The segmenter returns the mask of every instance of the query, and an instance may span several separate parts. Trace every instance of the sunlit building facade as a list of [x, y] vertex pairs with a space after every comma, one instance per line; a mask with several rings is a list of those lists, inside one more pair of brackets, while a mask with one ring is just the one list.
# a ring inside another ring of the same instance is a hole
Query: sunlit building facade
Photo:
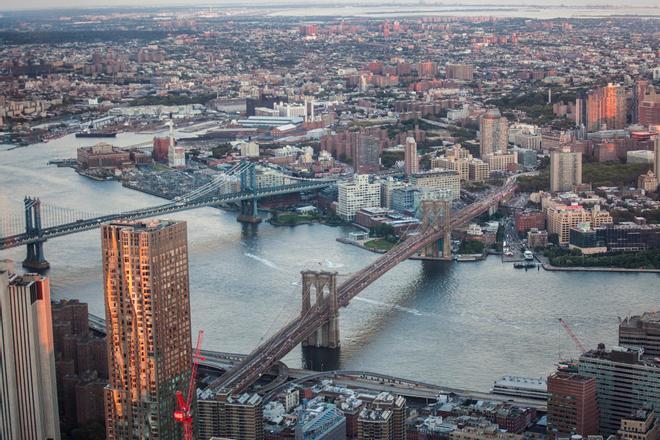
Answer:
[[139, 222], [106, 223], [102, 228], [102, 254], [105, 294], [109, 382], [105, 394], [106, 432], [109, 440], [157, 439], [161, 440], [182, 438], [182, 428], [176, 425], [173, 416], [176, 402], [175, 391], [187, 389], [191, 373], [192, 351], [190, 320], [187, 232], [185, 222], [153, 221], [147, 223]]

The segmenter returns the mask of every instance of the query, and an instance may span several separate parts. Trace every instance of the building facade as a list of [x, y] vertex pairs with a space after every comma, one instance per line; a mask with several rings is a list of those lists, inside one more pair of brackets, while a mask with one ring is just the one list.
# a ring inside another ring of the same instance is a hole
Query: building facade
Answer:
[[576, 204], [570, 205], [555, 205], [548, 208], [546, 213], [547, 221], [547, 229], [549, 234], [553, 233], [558, 234], [560, 245], [568, 245], [570, 241], [570, 235], [571, 229], [575, 228], [581, 223], [588, 223], [591, 227], [595, 228], [614, 223], [613, 220], [608, 212], [600, 210], [599, 206], [594, 206], [592, 210], [590, 211]]
[[626, 93], [624, 87], [619, 85], [609, 84], [607, 86], [599, 88], [588, 93], [587, 98], [587, 131], [598, 131], [603, 129], [612, 130], [616, 130], [625, 128], [626, 122]]
[[12, 261], [2, 260], [0, 264], [0, 438], [10, 440], [60, 440], [56, 382], [49, 279], [36, 274], [27, 274], [20, 276], [14, 273]]
[[102, 265], [104, 276], [109, 382], [105, 394], [106, 432], [108, 440], [155, 439], [180, 439], [183, 431], [174, 421], [173, 414], [176, 408], [176, 391], [186, 391], [190, 379], [192, 359], [190, 320], [188, 259], [186, 222], [156, 221], [111, 223], [102, 226]]
[[655, 408], [660, 407], [660, 367], [652, 357], [642, 356], [641, 350], [629, 348], [615, 347], [611, 350], [605, 350], [604, 345], [600, 344], [598, 349], [584, 353], [579, 359], [578, 366], [578, 373], [582, 376], [596, 378], [597, 399], [599, 410], [599, 432], [606, 435], [613, 434], [620, 428], [621, 420], [641, 408], [649, 406]]
[[360, 174], [367, 174], [377, 172], [380, 168], [380, 153], [381, 151], [379, 139], [377, 137], [368, 135], [361, 135], [355, 147], [353, 162], [354, 164], [355, 173]]
[[413, 137], [407, 137], [405, 142], [404, 161], [404, 168], [406, 176], [419, 172], [419, 160], [417, 154], [417, 143]]
[[506, 118], [502, 116], [497, 109], [492, 109], [480, 118], [480, 157], [483, 159], [488, 155], [500, 152], [506, 152], [508, 145], [508, 122]]
[[355, 175], [352, 182], [343, 182], [337, 185], [338, 189], [338, 194], [337, 215], [347, 221], [353, 221], [355, 217], [355, 213], [362, 208], [381, 206], [381, 197], [380, 183], [369, 183], [369, 176], [365, 175]]
[[626, 317], [619, 325], [619, 345], [627, 347], [639, 347], [643, 348], [646, 355], [651, 356], [660, 357], [660, 311], [643, 313], [642, 315]]
[[451, 200], [457, 200], [460, 196], [460, 177], [458, 172], [447, 170], [433, 170], [425, 172], [412, 174], [409, 178], [410, 184], [419, 188], [424, 188], [436, 190], [445, 190], [449, 193]]
[[547, 405], [548, 411], [548, 433], [551, 438], [564, 437], [577, 434], [584, 437], [598, 433], [598, 412], [596, 390], [596, 380], [592, 377], [584, 377], [574, 373], [562, 372], [557, 372], [548, 377], [548, 401]]
[[550, 176], [551, 180], [550, 185], [551, 192], [558, 192], [571, 191], [574, 186], [582, 183], [582, 153], [572, 152], [569, 149], [553, 150], [550, 155]]

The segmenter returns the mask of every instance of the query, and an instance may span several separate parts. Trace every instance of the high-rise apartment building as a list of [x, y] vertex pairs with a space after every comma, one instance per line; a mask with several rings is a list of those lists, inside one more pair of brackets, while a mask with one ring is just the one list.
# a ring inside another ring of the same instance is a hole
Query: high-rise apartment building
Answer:
[[626, 317], [619, 325], [619, 345], [627, 347], [640, 347], [644, 349], [644, 354], [651, 356], [660, 357], [660, 311], [642, 313], [642, 315]]
[[460, 196], [460, 176], [457, 171], [443, 170], [436, 169], [430, 171], [413, 174], [409, 177], [410, 184], [419, 188], [426, 188], [436, 190], [446, 190], [450, 196], [451, 200], [457, 200]]
[[368, 135], [362, 135], [359, 138], [355, 148], [353, 161], [355, 173], [360, 174], [367, 174], [377, 172], [380, 168], [380, 142], [377, 137]]
[[576, 96], [575, 109], [575, 122], [578, 127], [582, 125], [587, 126], [587, 97], [584, 91], [579, 91]]
[[599, 415], [599, 430], [601, 434], [614, 434], [620, 428], [621, 420], [629, 416], [635, 411], [647, 407], [656, 408], [660, 407], [660, 366], [653, 357], [641, 355], [644, 350], [619, 347], [615, 347], [611, 350], [605, 350], [604, 344], [600, 344], [597, 350], [592, 350], [585, 353], [579, 358], [578, 373], [582, 376], [595, 378]]
[[577, 434], [584, 437], [598, 433], [598, 412], [596, 396], [596, 380], [592, 377], [584, 377], [574, 373], [558, 371], [548, 377], [547, 383], [548, 399], [547, 403], [548, 413], [548, 433], [551, 438], [566, 437]]
[[574, 186], [582, 183], [582, 155], [578, 152], [572, 152], [568, 149], [564, 148], [559, 150], [552, 151], [550, 157], [550, 188], [552, 192], [562, 192], [572, 190]]
[[502, 116], [497, 109], [492, 109], [480, 118], [480, 156], [483, 160], [488, 155], [500, 152], [506, 152], [508, 145], [508, 122], [506, 118]]
[[413, 137], [407, 137], [405, 144], [404, 159], [405, 173], [407, 176], [414, 173], [418, 172], [418, 167], [417, 144]]
[[466, 81], [472, 81], [474, 77], [474, 66], [466, 64], [446, 64], [445, 69], [446, 79], [454, 79]]
[[660, 93], [656, 92], [655, 85], [647, 85], [638, 98], [638, 120], [639, 124], [647, 127], [651, 125], [655, 125], [660, 124]]
[[606, 211], [602, 211], [598, 205], [594, 206], [591, 211], [585, 209], [580, 205], [576, 204], [568, 205], [559, 204], [548, 207], [546, 212], [548, 232], [558, 234], [559, 245], [565, 245], [569, 244], [570, 238], [570, 230], [577, 227], [581, 223], [587, 223], [594, 228], [614, 223], [611, 215]]
[[406, 399], [401, 396], [395, 396], [387, 392], [381, 392], [360, 411], [357, 422], [358, 439], [381, 440], [406, 440], [406, 435], [405, 423], [406, 415]]
[[181, 438], [182, 430], [175, 422], [173, 416], [176, 405], [175, 392], [186, 390], [191, 374], [192, 351], [190, 320], [188, 257], [186, 222], [156, 221], [145, 222], [124, 222], [102, 225], [102, 266], [104, 275], [109, 381], [105, 395], [106, 431], [108, 440], [155, 439], [164, 440]]
[[483, 160], [487, 163], [491, 171], [500, 171], [507, 170], [511, 167], [517, 165], [517, 153], [511, 153], [509, 154], [490, 154], [486, 156]]
[[264, 438], [263, 419], [263, 399], [257, 394], [244, 393], [234, 397], [226, 394], [214, 394], [212, 390], [207, 389], [200, 395], [199, 408], [197, 420], [200, 439], [219, 438], [225, 438], [235, 440], [260, 440]]
[[61, 423], [67, 429], [94, 421], [103, 421], [105, 416], [103, 401], [104, 390], [107, 384], [108, 369], [106, 337], [95, 336], [89, 329], [88, 305], [75, 300], [61, 300], [52, 304], [52, 315], [58, 396]]
[[598, 131], [602, 129], [615, 130], [625, 128], [626, 122], [626, 96], [625, 89], [619, 85], [610, 84], [592, 91], [587, 96], [587, 131]]
[[377, 207], [381, 206], [381, 192], [379, 183], [370, 183], [368, 175], [355, 175], [352, 181], [348, 182], [343, 182], [338, 184], [338, 196], [337, 215], [343, 219], [349, 221], [353, 220], [357, 211], [362, 208]]
[[51, 319], [50, 286], [48, 279], [37, 274], [15, 275], [11, 261], [4, 260], [0, 262], [0, 440], [56, 440], [60, 439], [53, 338]]

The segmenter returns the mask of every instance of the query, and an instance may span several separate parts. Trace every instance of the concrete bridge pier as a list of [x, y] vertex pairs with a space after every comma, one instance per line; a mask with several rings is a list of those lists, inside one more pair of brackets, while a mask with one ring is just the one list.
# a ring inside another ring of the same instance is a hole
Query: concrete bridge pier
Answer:
[[340, 345], [339, 314], [339, 309], [337, 299], [337, 291], [336, 272], [316, 271], [302, 271], [302, 299], [301, 316], [304, 317], [308, 311], [314, 307], [327, 307], [328, 315], [328, 320], [321, 325], [321, 327], [302, 343], [303, 347], [311, 347], [333, 349], [338, 349]]
[[34, 243], [29, 243], [27, 246], [27, 255], [25, 259], [22, 264], [23, 267], [29, 270], [34, 271], [42, 271], [47, 269], [50, 267], [49, 263], [45, 258], [43, 248], [43, 241], [39, 241]]
[[237, 219], [238, 222], [244, 223], [259, 224], [262, 220], [258, 213], [258, 203], [256, 198], [248, 200], [242, 200], [241, 202], [240, 213]]

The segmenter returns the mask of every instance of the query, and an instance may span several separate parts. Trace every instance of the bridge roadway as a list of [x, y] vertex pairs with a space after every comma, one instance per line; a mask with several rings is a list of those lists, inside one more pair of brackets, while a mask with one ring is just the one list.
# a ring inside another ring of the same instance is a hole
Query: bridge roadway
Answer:
[[6, 249], [37, 242], [61, 236], [98, 228], [102, 223], [118, 220], [135, 220], [209, 206], [273, 196], [297, 192], [310, 191], [324, 188], [335, 181], [300, 181], [299, 183], [265, 188], [259, 188], [253, 192], [245, 192], [231, 193], [205, 198], [179, 202], [173, 202], [151, 207], [120, 213], [107, 215], [46, 228], [42, 228], [42, 234], [37, 237], [24, 233], [0, 238], [0, 250]]
[[[262, 343], [237, 366], [226, 373], [211, 384], [215, 391], [225, 393], [236, 393], [242, 391], [264, 374], [274, 362], [280, 359], [329, 320], [329, 308], [327, 303], [312, 306], [306, 314], [288, 323], [269, 339]], [[337, 289], [337, 300], [340, 307], [345, 306], [364, 289], [393, 267], [444, 236], [445, 231], [441, 225], [432, 225], [394, 247], [371, 264], [356, 273]], [[479, 201], [472, 204], [452, 215], [451, 228], [460, 226], [512, 194], [515, 188], [516, 175], [508, 179], [505, 185], [498, 191]]]

